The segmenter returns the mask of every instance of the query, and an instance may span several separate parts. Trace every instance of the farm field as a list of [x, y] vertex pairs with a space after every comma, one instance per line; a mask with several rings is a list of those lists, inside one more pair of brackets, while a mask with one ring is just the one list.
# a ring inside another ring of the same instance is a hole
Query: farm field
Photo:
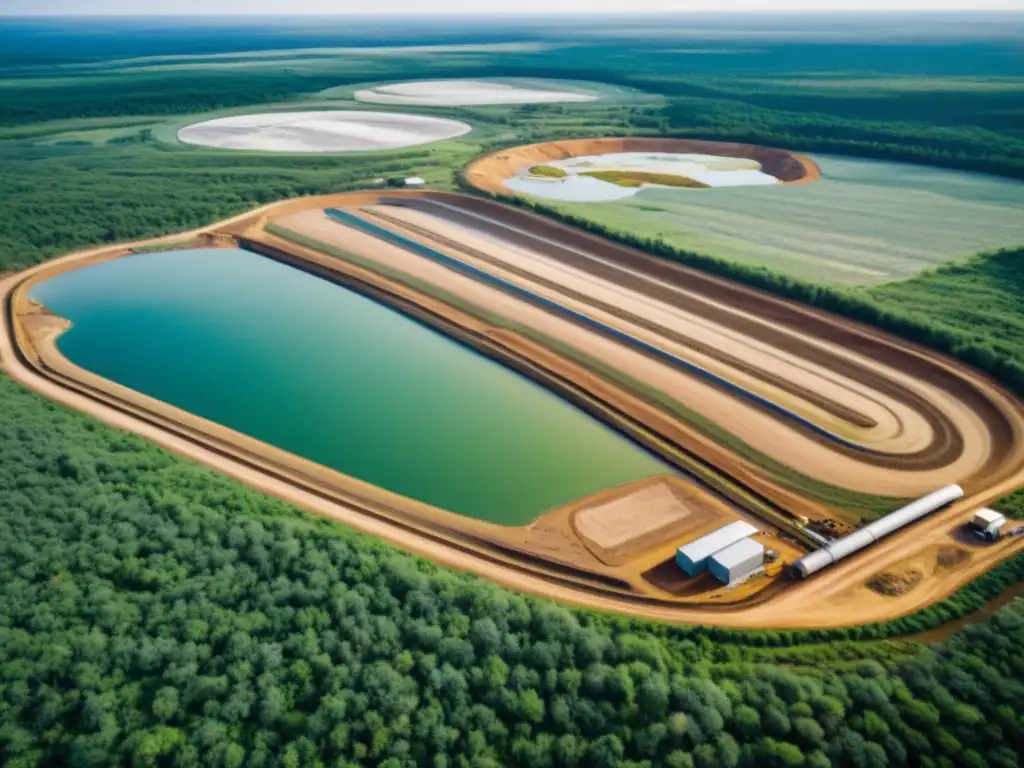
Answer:
[[871, 160], [813, 154], [812, 158], [821, 168], [822, 178], [814, 184], [719, 188], [699, 191], [642, 190], [632, 197], [585, 207], [561, 200], [549, 204], [568, 214], [585, 218], [615, 230], [658, 239], [674, 247], [776, 270], [810, 281], [843, 285], [869, 285], [904, 279], [941, 264], [1024, 242], [1024, 183], [989, 176]]

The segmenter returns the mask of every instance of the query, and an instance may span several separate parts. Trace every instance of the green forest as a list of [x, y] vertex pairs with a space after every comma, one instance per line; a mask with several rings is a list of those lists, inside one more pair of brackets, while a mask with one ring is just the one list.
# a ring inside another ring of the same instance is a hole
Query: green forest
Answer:
[[[0, 759], [9, 768], [56, 765], [221, 766], [545, 766], [714, 768], [736, 766], [1016, 766], [1024, 744], [1024, 656], [1024, 604], [1014, 603], [934, 648], [907, 641], [864, 640], [879, 630], [750, 633], [663, 627], [568, 609], [441, 569], [360, 534], [309, 517], [151, 445], [45, 401], [3, 378], [0, 387], [5, 413], [0, 430]], [[953, 603], [936, 607], [920, 627], [958, 614]]]
[[[814, 632], [743, 632], [704, 627], [671, 627], [567, 608], [442, 568], [256, 493], [225, 477], [30, 393], [0, 374], [0, 760], [3, 766], [385, 766], [389, 768], [636, 767], [1020, 767], [1024, 746], [1024, 605], [1019, 599], [993, 613], [984, 606], [1024, 577], [1024, 557], [1010, 561], [921, 613], [883, 624]], [[768, 27], [711, 36], [704, 27], [656, 33], [626, 24], [577, 31], [559, 22], [406, 26], [297, 23], [285, 33], [268, 23], [163, 28], [146, 22], [0, 24], [0, 273], [11, 272], [75, 248], [182, 231], [280, 198], [360, 188], [376, 177], [420, 175], [439, 188], [455, 188], [467, 161], [500, 147], [561, 137], [624, 134], [720, 138], [937, 165], [1024, 178], [1024, 53], [993, 31], [952, 42], [875, 41], [880, 30], [845, 37], [777, 39]], [[553, 77], [612, 83], [628, 95], [594, 104], [436, 110], [474, 123], [474, 132], [455, 141], [387, 153], [333, 157], [237, 154], [184, 147], [173, 141], [175, 125], [249, 105], [320, 104], [323, 89], [402, 77]], [[959, 356], [1024, 393], [1024, 276], [1020, 249], [975, 257], [899, 283], [843, 291], [644, 242], [636, 244], [660, 254], [875, 324]], [[457, 47], [416, 54], [353, 51], [411, 44]], [[939, 643], [919, 635], [955, 620], [968, 625]], [[1024, 493], [1003, 500], [1005, 511], [1024, 518]], [[222, 53], [263, 50], [223, 66]]]

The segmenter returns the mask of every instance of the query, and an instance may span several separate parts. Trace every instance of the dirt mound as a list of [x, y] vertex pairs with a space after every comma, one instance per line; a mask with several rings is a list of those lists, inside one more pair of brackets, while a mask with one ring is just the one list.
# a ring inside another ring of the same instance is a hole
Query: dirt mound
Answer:
[[924, 578], [924, 574], [919, 570], [914, 569], [902, 573], [884, 572], [879, 574], [867, 582], [867, 586], [874, 591], [885, 596], [899, 596], [909, 592]]
[[950, 569], [962, 564], [971, 559], [971, 553], [963, 548], [955, 546], [943, 546], [937, 551], [936, 560], [937, 569]]
[[479, 189], [496, 194], [509, 194], [503, 182], [522, 169], [572, 157], [627, 152], [652, 152], [705, 154], [727, 157], [753, 159], [760, 163], [764, 171], [786, 183], [803, 183], [820, 179], [820, 169], [811, 159], [781, 149], [737, 143], [686, 139], [641, 138], [615, 138], [577, 139], [526, 145], [493, 153], [474, 162], [467, 167], [465, 174], [467, 180]]

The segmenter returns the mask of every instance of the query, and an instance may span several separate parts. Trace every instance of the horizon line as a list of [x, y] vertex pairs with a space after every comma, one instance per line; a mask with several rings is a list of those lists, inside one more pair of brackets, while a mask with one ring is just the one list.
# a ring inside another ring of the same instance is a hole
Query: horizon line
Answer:
[[309, 18], [434, 18], [440, 16], [450, 16], [471, 18], [490, 17], [577, 17], [694, 16], [733, 16], [739, 14], [762, 17], [801, 15], [806, 16], [834, 16], [839, 15], [862, 16], [887, 16], [895, 14], [922, 15], [1024, 15], [1024, 6], [1017, 8], [964, 8], [930, 9], [893, 7], [882, 9], [847, 8], [823, 10], [810, 10], [802, 8], [782, 8], [771, 10], [755, 10], [744, 8], [705, 10], [667, 10], [655, 9], [624, 11], [492, 11], [476, 12], [439, 10], [431, 13], [394, 11], [371, 13], [296, 11], [286, 13], [271, 11], [200, 13], [190, 12], [118, 13], [100, 12], [88, 13], [25, 13], [0, 11], [0, 18], [19, 18], [23, 19], [144, 18], [294, 18], [298, 16]]

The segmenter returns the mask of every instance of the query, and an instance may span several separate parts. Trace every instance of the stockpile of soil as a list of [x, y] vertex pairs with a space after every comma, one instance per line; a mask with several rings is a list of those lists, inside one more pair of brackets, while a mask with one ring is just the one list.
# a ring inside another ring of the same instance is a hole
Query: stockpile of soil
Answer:
[[908, 593], [924, 578], [924, 574], [919, 570], [914, 569], [902, 573], [884, 572], [879, 574], [867, 582], [867, 586], [874, 591], [885, 596], [898, 596]]

